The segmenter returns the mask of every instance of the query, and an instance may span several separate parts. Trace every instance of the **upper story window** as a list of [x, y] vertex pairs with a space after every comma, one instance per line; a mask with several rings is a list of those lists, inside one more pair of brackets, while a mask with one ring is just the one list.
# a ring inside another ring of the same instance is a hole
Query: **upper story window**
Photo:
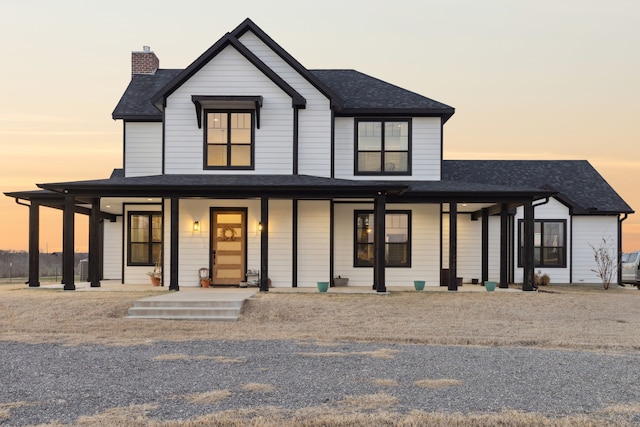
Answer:
[[[535, 220], [534, 225], [534, 267], [566, 267], [566, 220]], [[523, 267], [522, 258], [524, 251], [524, 225], [523, 220], [519, 220], [519, 233], [520, 237], [519, 252], [519, 267]]]
[[407, 119], [394, 119], [390, 120], [374, 119], [358, 119], [355, 123], [355, 149], [356, 153], [355, 164], [355, 174], [364, 175], [392, 174], [409, 175], [411, 171], [411, 121]]
[[153, 265], [158, 261], [161, 254], [162, 246], [162, 216], [161, 212], [130, 212], [128, 216], [129, 223], [128, 246], [127, 256], [128, 265], [147, 266]]
[[216, 111], [210, 110], [205, 112], [205, 169], [254, 169], [254, 111]]

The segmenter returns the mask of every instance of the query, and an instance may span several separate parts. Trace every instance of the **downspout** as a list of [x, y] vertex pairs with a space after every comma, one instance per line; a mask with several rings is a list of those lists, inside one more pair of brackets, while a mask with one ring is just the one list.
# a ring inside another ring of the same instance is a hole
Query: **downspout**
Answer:
[[18, 205], [27, 206], [25, 207], [29, 207], [32, 205], [24, 203], [20, 202], [20, 200], [18, 197], [14, 197], [15, 201]]
[[620, 267], [621, 266], [622, 244], [622, 222], [628, 218], [628, 213], [625, 213], [623, 218], [619, 219], [618, 226], [618, 245], [617, 264], [616, 262], [617, 269], [617, 273], [618, 285], [622, 285], [622, 271]]

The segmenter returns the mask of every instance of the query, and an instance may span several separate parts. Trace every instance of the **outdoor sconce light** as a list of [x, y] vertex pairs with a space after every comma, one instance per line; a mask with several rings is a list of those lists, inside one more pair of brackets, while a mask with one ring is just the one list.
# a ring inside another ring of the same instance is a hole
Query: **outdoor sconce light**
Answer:
[[263, 226], [261, 222], [258, 222], [257, 229], [258, 232], [262, 232], [263, 228]]
[[199, 221], [194, 221], [193, 224], [193, 231], [195, 232], [199, 232], [200, 230], [200, 225]]

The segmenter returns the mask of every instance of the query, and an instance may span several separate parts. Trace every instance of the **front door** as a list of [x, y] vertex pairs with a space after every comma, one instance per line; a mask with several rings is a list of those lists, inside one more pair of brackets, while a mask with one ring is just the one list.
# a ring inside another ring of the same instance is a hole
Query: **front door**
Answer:
[[244, 281], [246, 269], [246, 210], [229, 208], [211, 210], [211, 251], [212, 285], [237, 285], [242, 281]]

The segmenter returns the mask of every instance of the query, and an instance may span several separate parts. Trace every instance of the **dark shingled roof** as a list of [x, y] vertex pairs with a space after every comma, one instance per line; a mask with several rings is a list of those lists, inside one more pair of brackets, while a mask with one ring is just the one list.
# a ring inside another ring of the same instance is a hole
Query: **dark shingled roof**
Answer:
[[454, 108], [442, 103], [383, 81], [355, 70], [342, 69], [338, 70], [309, 70], [344, 101], [342, 112], [346, 114], [366, 112], [374, 114], [395, 113], [443, 115], [445, 123], [455, 112]]
[[472, 182], [476, 183], [520, 187], [530, 187], [558, 191], [557, 198], [573, 208], [573, 214], [582, 214], [633, 213], [633, 209], [627, 204], [592, 166], [587, 160], [527, 160], [523, 161], [501, 160], [444, 160], [442, 167], [442, 179], [446, 180]]
[[162, 121], [162, 115], [160, 111], [151, 104], [150, 99], [182, 71], [179, 69], [158, 69], [155, 74], [150, 75], [144, 74], [139, 74], [133, 75], [132, 79], [112, 114], [113, 119], [156, 121]]

